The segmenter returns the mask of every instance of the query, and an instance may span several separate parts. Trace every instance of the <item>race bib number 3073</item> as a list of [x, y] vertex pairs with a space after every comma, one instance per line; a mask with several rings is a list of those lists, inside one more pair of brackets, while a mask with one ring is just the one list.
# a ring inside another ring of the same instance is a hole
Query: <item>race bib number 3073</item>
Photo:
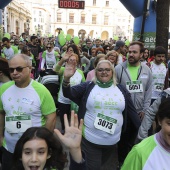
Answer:
[[98, 114], [95, 120], [94, 124], [95, 128], [99, 129], [100, 130], [104, 131], [111, 134], [114, 134], [116, 128], [117, 122], [117, 120], [108, 116], [106, 116], [102, 114], [98, 113]]
[[8, 133], [21, 133], [25, 132], [28, 128], [32, 127], [31, 116], [29, 115], [23, 115], [21, 116], [6, 116], [5, 119], [5, 128]]

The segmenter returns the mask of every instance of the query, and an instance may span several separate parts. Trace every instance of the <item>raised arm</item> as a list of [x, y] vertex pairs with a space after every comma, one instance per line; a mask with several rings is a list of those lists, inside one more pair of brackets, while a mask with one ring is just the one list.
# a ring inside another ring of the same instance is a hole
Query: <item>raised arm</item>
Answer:
[[58, 129], [55, 129], [54, 131], [57, 135], [62, 143], [68, 148], [73, 160], [78, 163], [81, 163], [83, 159], [81, 150], [81, 146], [82, 132], [83, 121], [81, 118], [80, 123], [79, 125], [78, 120], [77, 114], [76, 113], [75, 115], [73, 110], [71, 113], [71, 121], [70, 126], [68, 120], [66, 113], [64, 116], [65, 132], [65, 133], [63, 136]]

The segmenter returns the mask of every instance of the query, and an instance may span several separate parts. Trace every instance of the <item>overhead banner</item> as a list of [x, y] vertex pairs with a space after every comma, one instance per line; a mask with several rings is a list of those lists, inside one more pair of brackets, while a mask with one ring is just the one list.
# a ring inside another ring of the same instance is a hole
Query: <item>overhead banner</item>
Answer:
[[131, 14], [134, 18], [138, 17], [142, 15], [143, 15], [144, 5], [144, 1], [146, 0], [120, 0], [120, 1]]
[[[135, 41], [139, 40], [140, 36], [141, 36], [141, 32], [143, 17], [144, 9], [145, 11], [144, 6], [145, 0], [139, 0], [141, 1], [133, 0], [120, 0], [121, 2], [126, 8], [134, 17], [135, 18], [134, 22], [133, 35], [133, 40]], [[145, 22], [143, 37], [143, 39], [145, 47], [146, 48], [152, 49], [155, 48], [156, 40], [156, 12], [157, 11], [153, 10], [153, 0], [148, 0], [149, 7], [147, 15]]]
[[0, 0], [0, 9], [2, 9], [9, 4], [12, 0]]

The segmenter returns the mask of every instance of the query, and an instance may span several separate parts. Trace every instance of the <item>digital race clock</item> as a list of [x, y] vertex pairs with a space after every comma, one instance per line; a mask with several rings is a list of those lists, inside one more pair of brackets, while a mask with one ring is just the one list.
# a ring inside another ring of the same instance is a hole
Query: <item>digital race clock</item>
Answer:
[[58, 0], [58, 8], [62, 8], [77, 9], [84, 9], [85, 7], [85, 1], [81, 1], [67, 0]]

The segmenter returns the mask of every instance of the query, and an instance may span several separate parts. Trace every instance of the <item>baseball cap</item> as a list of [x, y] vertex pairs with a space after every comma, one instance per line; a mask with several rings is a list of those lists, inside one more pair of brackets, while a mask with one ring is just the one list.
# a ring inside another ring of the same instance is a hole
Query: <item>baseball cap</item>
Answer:
[[114, 49], [115, 50], [117, 50], [121, 47], [125, 45], [125, 43], [121, 40], [120, 40], [116, 41], [116, 43]]

